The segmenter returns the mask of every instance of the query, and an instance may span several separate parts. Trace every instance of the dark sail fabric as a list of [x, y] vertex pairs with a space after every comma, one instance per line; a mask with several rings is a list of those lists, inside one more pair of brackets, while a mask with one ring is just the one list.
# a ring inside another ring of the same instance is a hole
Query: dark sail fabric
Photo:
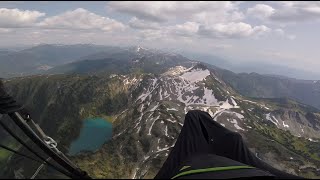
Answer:
[[289, 178], [302, 178], [281, 171], [274, 168], [260, 160], [251, 152], [242, 139], [241, 135], [235, 132], [232, 132], [213, 120], [209, 114], [205, 112], [197, 110], [192, 110], [187, 113], [183, 127], [174, 147], [160, 170], [154, 179], [166, 179], [174, 177], [182, 172], [198, 169], [233, 166], [251, 166], [256, 168], [248, 169], [243, 169], [205, 173], [201, 173], [178, 177], [181, 178], [185, 178], [189, 177], [198, 178], [222, 178], [257, 177]]

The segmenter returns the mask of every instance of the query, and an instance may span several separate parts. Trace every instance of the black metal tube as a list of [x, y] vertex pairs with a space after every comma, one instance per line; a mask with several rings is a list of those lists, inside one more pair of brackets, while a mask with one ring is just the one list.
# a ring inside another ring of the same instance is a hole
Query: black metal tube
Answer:
[[91, 179], [87, 174], [87, 173], [77, 168], [75, 168], [63, 159], [56, 153], [45, 144], [33, 130], [29, 127], [21, 116], [18, 112], [13, 112], [15, 113], [10, 113], [8, 114], [13, 120], [27, 136], [37, 145], [49, 156], [59, 164], [71, 173], [73, 174], [73, 177], [71, 178], [78, 178]]
[[[44, 158], [32, 149], [21, 139], [12, 132], [2, 121], [0, 121], [0, 125], [15, 139], [21, 144], [28, 150], [43, 161], [45, 162], [47, 160]], [[48, 165], [52, 167], [56, 170], [65, 175], [71, 178], [72, 178], [72, 174], [68, 171], [65, 171], [65, 169], [61, 169], [61, 168], [56, 166], [49, 162], [47, 162]]]
[[4, 145], [0, 144], [0, 148], [2, 148], [8, 151], [16, 154], [29, 159], [31, 160], [39, 163], [41, 164], [44, 162], [40, 162], [42, 161], [36, 159], [32, 157], [21, 153], [11, 148]]

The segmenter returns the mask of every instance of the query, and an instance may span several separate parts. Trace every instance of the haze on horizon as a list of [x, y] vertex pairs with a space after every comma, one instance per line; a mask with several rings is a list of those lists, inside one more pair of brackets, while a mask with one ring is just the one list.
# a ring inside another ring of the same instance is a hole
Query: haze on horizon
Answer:
[[303, 78], [302, 71], [309, 75], [304, 76], [313, 79], [320, 79], [320, 74], [317, 70], [320, 66], [318, 47], [320, 27], [320, 2], [293, 2], [289, 1], [281, 2], [238, 2], [234, 1], [212, 2], [117, 2], [110, 1], [106, 2], [78, 2], [74, 1], [66, 2], [57, 2], [41, 1], [35, 2], [19, 1], [15, 2], [3, 1], [0, 5], [0, 47], [4, 48], [25, 45], [50, 44], [74, 44], [83, 43], [119, 46], [141, 45], [147, 47], [162, 49], [178, 52], [186, 52], [190, 55], [195, 54], [202, 54], [210, 56], [220, 57], [229, 61], [233, 64], [244, 66], [251, 65], [258, 72], [263, 70], [265, 63], [270, 67], [280, 67], [272, 73], [279, 73], [283, 68], [287, 68], [287, 72], [295, 69], [301, 73], [290, 72], [295, 76]]

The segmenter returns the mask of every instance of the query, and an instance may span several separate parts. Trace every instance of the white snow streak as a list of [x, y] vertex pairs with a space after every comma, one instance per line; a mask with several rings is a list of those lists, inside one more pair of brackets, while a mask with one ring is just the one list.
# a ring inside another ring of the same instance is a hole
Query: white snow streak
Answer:
[[179, 111], [177, 109], [173, 108], [167, 108], [167, 111]]
[[270, 121], [276, 125], [278, 128], [278, 120], [276, 119], [272, 119], [275, 117], [270, 115], [272, 114], [269, 113], [267, 114], [266, 115], [266, 119]]
[[173, 120], [175, 121], [173, 121], [169, 119], [165, 119], [168, 121], [172, 123], [176, 123], [178, 121]]
[[289, 128], [289, 125], [288, 125], [284, 123], [286, 122], [282, 121], [283, 122], [283, 126]]
[[158, 101], [157, 105], [156, 105], [149, 111], [154, 111], [158, 108], [159, 104], [159, 103]]
[[229, 121], [234, 124], [234, 127], [238, 130], [243, 130], [244, 132], [244, 129], [239, 126], [237, 120], [235, 119], [231, 120], [233, 121]]
[[165, 131], [165, 136], [169, 137], [168, 134], [168, 126], [166, 126]]
[[160, 118], [160, 115], [158, 115], [158, 116], [152, 123], [149, 129], [149, 131], [147, 135], [151, 135], [151, 131], [155, 122]]

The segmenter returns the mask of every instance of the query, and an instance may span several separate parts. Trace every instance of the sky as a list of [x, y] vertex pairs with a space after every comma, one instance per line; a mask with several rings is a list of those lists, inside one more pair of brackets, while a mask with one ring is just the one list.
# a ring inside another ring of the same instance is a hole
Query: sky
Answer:
[[320, 65], [319, 55], [320, 29], [320, 2], [274, 1], [257, 1], [253, 2], [235, 1], [222, 1], [210, 2], [196, 1], [192, 2], [156, 1], [151, 2], [143, 1], [139, 2], [119, 1], [67, 1], [63, 2], [55, 1], [14, 1], [0, 1], [0, 48], [24, 45], [51, 44], [71, 44], [84, 43], [119, 46], [128, 46], [137, 45], [154, 48], [207, 54], [225, 58], [236, 63], [265, 63], [293, 68], [313, 73], [318, 73]]

